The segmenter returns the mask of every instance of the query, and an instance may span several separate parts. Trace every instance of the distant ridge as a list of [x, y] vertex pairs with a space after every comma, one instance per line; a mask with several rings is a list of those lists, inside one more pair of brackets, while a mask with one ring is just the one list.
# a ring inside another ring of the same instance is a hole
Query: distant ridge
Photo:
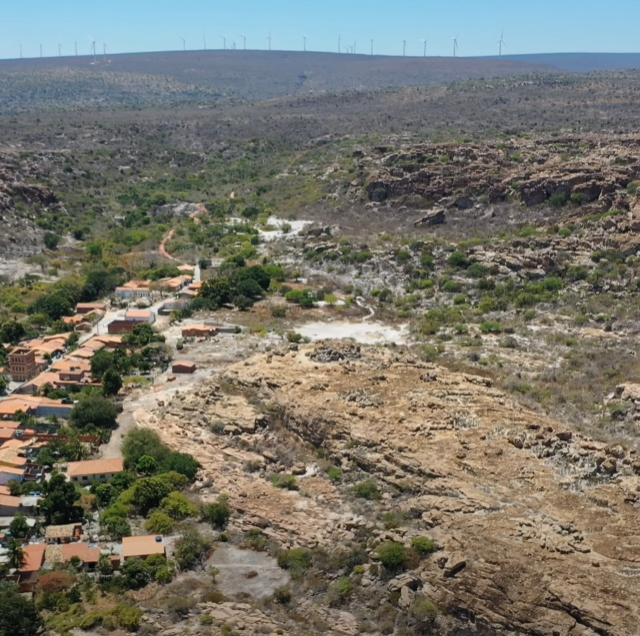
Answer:
[[[546, 53], [544, 54], [503, 55], [502, 59], [517, 62], [552, 66], [563, 71], [580, 73], [602, 71], [608, 71], [640, 69], [640, 53]], [[482, 59], [493, 60], [501, 59], [497, 56], [480, 58]]]
[[[443, 85], [456, 81], [554, 72], [558, 70], [541, 64], [503, 59], [428, 57], [396, 57], [307, 52], [227, 51], [199, 51], [106, 55], [98, 55], [94, 64], [91, 56], [32, 59], [0, 61], [0, 84], [4, 76], [16, 83], [20, 77], [32, 77], [38, 87], [48, 80], [55, 83], [75, 81], [80, 75], [86, 82], [105, 74], [110, 83], [127, 82], [126, 75], [168, 77], [184, 85], [214, 88], [217, 94], [256, 101], [287, 96], [324, 92], [367, 91], [379, 89]], [[32, 82], [26, 82], [30, 91]]]

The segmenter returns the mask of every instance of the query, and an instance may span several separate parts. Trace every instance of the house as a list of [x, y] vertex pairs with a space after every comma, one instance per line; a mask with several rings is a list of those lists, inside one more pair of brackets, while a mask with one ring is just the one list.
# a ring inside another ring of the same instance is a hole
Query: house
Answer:
[[166, 550], [164, 540], [162, 536], [143, 536], [139, 537], [124, 537], [122, 540], [122, 554], [123, 560], [134, 558], [144, 559], [150, 556], [157, 555], [161, 555], [166, 556]]
[[5, 486], [11, 481], [17, 481], [21, 484], [24, 480], [25, 476], [25, 469], [9, 466], [0, 466], [0, 487]]
[[45, 385], [50, 385], [54, 388], [58, 388], [58, 384], [60, 377], [58, 373], [52, 372], [45, 372], [40, 374], [20, 387], [16, 392], [22, 394], [39, 395]]
[[75, 328], [82, 324], [87, 322], [86, 316], [81, 315], [77, 315], [73, 316], [67, 316], [62, 318], [63, 323], [70, 326]]
[[51, 525], [46, 527], [45, 534], [45, 541], [49, 544], [53, 544], [70, 543], [74, 541], [79, 541], [82, 535], [82, 523], [71, 523], [73, 524], [59, 525]]
[[195, 372], [197, 367], [195, 362], [187, 361], [181, 361], [175, 362], [172, 366], [172, 373], [179, 374], [191, 374]]
[[182, 337], [187, 338], [213, 337], [217, 335], [218, 331], [218, 328], [214, 326], [200, 325], [191, 325], [182, 329]]
[[16, 497], [9, 495], [0, 495], [0, 516], [13, 517], [24, 511], [21, 497]]
[[192, 276], [183, 275], [174, 278], [170, 278], [162, 279], [158, 281], [158, 285], [161, 290], [170, 292], [175, 293], [179, 291], [188, 284], [192, 281]]
[[10, 373], [12, 381], [17, 382], [24, 382], [29, 380], [35, 376], [37, 372], [35, 351], [26, 347], [17, 347], [8, 355]]
[[125, 314], [125, 321], [129, 322], [144, 323], [153, 324], [156, 319], [155, 313], [150, 310], [130, 309]]
[[96, 303], [78, 303], [76, 306], [76, 313], [82, 315], [90, 314], [97, 311], [100, 312], [106, 312], [108, 307], [106, 303], [94, 302]]
[[108, 324], [108, 334], [128, 334], [132, 333], [137, 323], [135, 322], [123, 320], [114, 320]]
[[178, 271], [179, 271], [184, 274], [193, 274], [195, 271], [195, 266], [187, 265], [188, 264], [184, 264], [177, 267]]
[[15, 417], [17, 413], [21, 412], [32, 415], [36, 417], [56, 417], [69, 418], [73, 405], [63, 403], [63, 400], [54, 400], [42, 397], [38, 397], [25, 395], [13, 395], [0, 402], [0, 419], [5, 418]]
[[24, 564], [20, 570], [19, 575], [19, 589], [20, 593], [33, 593], [39, 579], [39, 572], [44, 563], [46, 548], [46, 544], [31, 544], [23, 548], [25, 560]]
[[182, 290], [178, 293], [178, 299], [189, 302], [194, 300], [198, 296], [198, 292], [195, 290], [188, 289]]
[[92, 460], [67, 463], [67, 473], [70, 481], [85, 484], [89, 484], [95, 481], [107, 482], [114, 476], [124, 470], [123, 459], [100, 460]]
[[116, 288], [115, 293], [117, 297], [125, 299], [142, 298], [149, 298], [152, 294], [149, 281], [131, 281], [122, 286]]
[[75, 359], [76, 358], [86, 360], [90, 360], [94, 356], [96, 352], [94, 349], [84, 346], [72, 352]]
[[184, 300], [169, 300], [160, 306], [157, 312], [161, 315], [169, 315], [175, 311], [181, 311], [185, 309], [189, 306], [189, 302]]
[[122, 336], [106, 335], [99, 336], [95, 336], [88, 342], [84, 344], [88, 345], [89, 342], [96, 341], [100, 342], [104, 345], [106, 349], [117, 349], [122, 347]]
[[53, 565], [68, 563], [75, 558], [79, 559], [82, 564], [82, 569], [92, 571], [97, 565], [101, 556], [101, 549], [86, 543], [72, 543], [61, 545], [49, 545], [46, 547], [45, 558], [46, 563]]

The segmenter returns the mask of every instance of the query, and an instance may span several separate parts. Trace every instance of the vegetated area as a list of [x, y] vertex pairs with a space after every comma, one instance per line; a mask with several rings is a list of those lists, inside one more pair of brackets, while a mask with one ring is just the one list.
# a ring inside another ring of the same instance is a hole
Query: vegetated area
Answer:
[[[124, 283], [143, 282], [160, 300], [177, 300], [161, 286], [187, 269], [202, 276], [185, 305], [123, 337], [115, 351], [98, 351], [89, 364], [94, 386], [41, 389], [44, 396], [74, 403], [68, 425], [19, 414], [20, 431], [56, 431], [62, 438], [29, 458], [53, 474], [43, 487], [42, 519], [29, 534], [21, 520], [11, 527], [6, 576], [20, 567], [21, 539], [40, 536], [46, 525], [83, 521], [102, 544], [116, 545], [131, 535], [164, 535], [167, 553], [115, 565], [104, 557], [90, 574], [75, 560], [42, 572], [32, 605], [5, 581], [0, 592], [0, 634], [35, 634], [43, 622], [50, 633], [95, 630], [217, 634], [508, 634], [580, 636], [635, 633], [633, 533], [640, 469], [637, 428], [640, 199], [637, 74], [632, 71], [578, 76], [554, 74], [471, 80], [442, 86], [346, 92], [348, 81], [324, 94], [289, 96], [254, 104], [226, 99], [219, 87], [189, 90], [183, 77], [168, 78], [127, 67], [134, 108], [66, 109], [64, 98], [35, 100], [34, 111], [0, 117], [0, 212], [4, 224], [0, 244], [0, 367], [17, 343], [66, 333], [69, 356], [80, 346], [71, 320], [80, 302], [104, 301], [112, 313], [155, 304], [118, 297]], [[124, 471], [88, 489], [67, 482], [58, 468], [90, 456], [80, 437], [94, 436], [124, 458]], [[13, 82], [80, 90], [94, 69], [31, 71], [16, 67]], [[369, 326], [396, 334], [372, 347], [351, 342], [308, 344], [312, 325], [358, 339]], [[167, 369], [173, 357], [195, 356], [203, 363], [212, 351], [216, 360], [192, 378], [177, 378]], [[104, 71], [108, 95], [126, 102], [123, 76]], [[215, 344], [214, 324], [233, 324], [228, 339]], [[32, 494], [34, 486], [10, 484], [13, 496]], [[109, 441], [129, 421], [121, 450]], [[524, 590], [531, 592], [520, 603], [505, 602]], [[16, 632], [14, 605], [26, 619]], [[181, 335], [184, 326], [207, 336]]]
[[259, 101], [291, 95], [349, 91], [368, 91], [382, 88], [433, 85], [466, 79], [521, 75], [539, 72], [556, 72], [554, 68], [546, 65], [507, 61], [457, 58], [402, 58], [398, 57], [269, 51], [217, 51], [213, 50], [125, 55], [100, 56], [95, 60], [89, 56], [6, 61], [0, 62], [0, 113], [13, 113], [52, 107], [72, 109], [121, 105], [131, 106], [155, 103], [210, 101], [225, 98]]

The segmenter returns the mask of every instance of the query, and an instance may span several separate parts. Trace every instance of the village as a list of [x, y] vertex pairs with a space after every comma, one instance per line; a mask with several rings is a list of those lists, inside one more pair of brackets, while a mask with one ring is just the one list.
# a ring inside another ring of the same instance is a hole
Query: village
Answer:
[[[64, 564], [74, 564], [85, 572], [93, 572], [101, 561], [106, 559], [115, 571], [128, 559], [144, 559], [157, 555], [168, 556], [167, 543], [162, 535], [124, 536], [116, 542], [100, 535], [98, 510], [87, 511], [82, 522], [45, 525], [41, 507], [46, 486], [54, 474], [60, 474], [75, 487], [87, 492], [125, 472], [125, 463], [119, 448], [111, 444], [104, 458], [105, 436], [95, 431], [70, 434], [69, 423], [80, 392], [90, 387], [97, 392], [105, 390], [105, 375], [100, 376], [96, 362], [104, 353], [127, 356], [141, 341], [165, 346], [164, 357], [130, 372], [144, 380], [165, 372], [166, 382], [174, 382], [179, 374], [195, 374], [197, 363], [184, 359], [174, 360], [159, 332], [158, 321], [166, 329], [173, 313], [187, 308], [200, 289], [199, 268], [183, 265], [180, 276], [152, 282], [133, 280], [117, 288], [109, 301], [77, 304], [75, 315], [63, 319], [72, 331], [20, 342], [17, 346], [6, 345], [8, 365], [0, 371], [7, 381], [7, 395], [0, 400], [0, 568], [7, 579], [18, 583], [21, 594], [34, 595], [41, 574]], [[187, 323], [180, 330], [180, 342], [187, 342], [213, 338], [221, 332], [233, 333], [234, 328]], [[81, 461], [69, 461], [56, 450], [71, 439], [80, 449]], [[42, 461], [47, 450], [52, 451], [48, 465]]]

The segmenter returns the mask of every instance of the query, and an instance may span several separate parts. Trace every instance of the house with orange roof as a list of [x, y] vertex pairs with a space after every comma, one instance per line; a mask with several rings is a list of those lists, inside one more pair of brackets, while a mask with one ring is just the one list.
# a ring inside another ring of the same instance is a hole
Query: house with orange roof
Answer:
[[166, 548], [163, 536], [141, 536], [137, 537], [124, 537], [122, 540], [122, 553], [123, 561], [134, 558], [139, 559], [144, 559], [150, 556], [157, 555], [161, 555], [166, 556]]
[[25, 472], [24, 468], [21, 468], [3, 465], [4, 466], [0, 466], [0, 486], [6, 486], [11, 481], [17, 481], [20, 483], [24, 482]]
[[218, 331], [217, 327], [200, 324], [198, 325], [193, 325], [186, 327], [182, 328], [182, 338], [190, 338], [213, 337], [217, 335]]
[[125, 321], [129, 322], [144, 323], [153, 324], [156, 319], [155, 313], [151, 310], [145, 309], [146, 310], [134, 309], [130, 309], [125, 314]]
[[76, 306], [76, 313], [82, 315], [89, 314], [95, 312], [100, 312], [105, 313], [108, 308], [107, 303], [95, 302], [93, 303], [78, 303]]
[[83, 315], [78, 314], [73, 316], [66, 316], [61, 319], [65, 324], [74, 327], [74, 328], [84, 323], [88, 322], [87, 318]]
[[46, 544], [31, 544], [23, 548], [25, 560], [24, 564], [19, 572], [19, 589], [20, 593], [34, 593], [37, 583], [39, 579], [39, 572], [43, 566], [45, 558], [46, 548]]
[[59, 545], [49, 545], [46, 547], [45, 558], [46, 563], [54, 565], [69, 563], [75, 558], [79, 559], [81, 563], [79, 567], [86, 571], [92, 571], [97, 565], [101, 556], [101, 549], [86, 543], [70, 543]]
[[0, 402], [0, 420], [3, 419], [15, 418], [16, 414], [20, 412], [38, 417], [57, 417], [68, 418], [73, 408], [72, 404], [66, 404], [61, 400], [54, 400], [43, 397], [38, 397], [26, 395], [12, 395]]
[[50, 385], [56, 388], [60, 379], [59, 374], [54, 372], [45, 372], [40, 374], [20, 387], [16, 392], [22, 394], [39, 395], [41, 391], [46, 385]]
[[69, 462], [67, 466], [67, 474], [70, 481], [86, 485], [96, 481], [107, 482], [117, 474], [124, 471], [124, 463], [122, 458], [117, 459], [103, 460], [91, 460], [75, 462]]
[[152, 294], [149, 281], [130, 281], [122, 286], [116, 288], [115, 293], [117, 297], [125, 299], [140, 298], [149, 298]]

